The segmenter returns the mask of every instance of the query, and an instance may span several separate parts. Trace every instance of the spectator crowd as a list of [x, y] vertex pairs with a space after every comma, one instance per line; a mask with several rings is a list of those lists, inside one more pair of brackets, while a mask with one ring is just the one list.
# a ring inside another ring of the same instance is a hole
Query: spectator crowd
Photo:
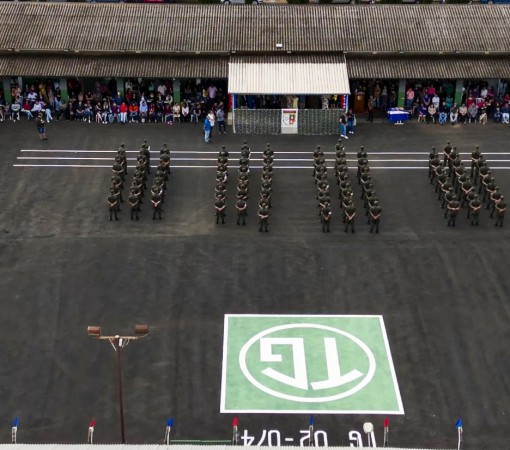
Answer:
[[175, 101], [172, 94], [162, 83], [157, 90], [145, 91], [132, 89], [127, 82], [124, 96], [118, 91], [112, 95], [109, 91], [103, 91], [98, 88], [93, 93], [89, 91], [85, 93], [69, 91], [69, 100], [64, 99], [59, 87], [50, 83], [40, 83], [33, 85], [27, 86], [24, 91], [17, 85], [12, 88], [11, 95], [12, 100], [10, 104], [5, 101], [4, 96], [0, 94], [0, 121], [18, 121], [24, 118], [30, 120], [34, 119], [42, 111], [47, 122], [64, 120], [106, 124], [147, 123], [161, 123], [170, 125], [176, 123], [194, 123], [203, 122], [207, 115], [215, 114], [225, 115], [225, 109], [222, 92], [212, 83], [206, 87], [193, 90], [186, 88], [184, 92], [184, 101]]

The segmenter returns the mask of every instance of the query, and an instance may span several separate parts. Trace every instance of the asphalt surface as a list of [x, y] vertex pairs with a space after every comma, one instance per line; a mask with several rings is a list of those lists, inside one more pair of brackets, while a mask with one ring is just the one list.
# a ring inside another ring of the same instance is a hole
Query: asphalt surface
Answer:
[[[123, 359], [127, 443], [162, 443], [166, 418], [175, 417], [174, 439], [230, 439], [232, 416], [219, 414], [224, 313], [383, 314], [406, 415], [391, 417], [391, 444], [403, 447], [453, 448], [457, 443], [456, 419], [462, 415], [466, 448], [508, 448], [509, 414], [510, 327], [509, 226], [496, 229], [484, 209], [479, 228], [471, 227], [462, 213], [455, 228], [448, 228], [424, 171], [430, 146], [442, 147], [448, 138], [465, 154], [478, 143], [486, 154], [502, 191], [510, 198], [508, 128], [503, 125], [465, 126], [361, 124], [346, 145], [351, 154], [364, 144], [374, 169], [373, 176], [383, 210], [380, 235], [370, 235], [367, 225], [358, 221], [356, 234], [344, 233], [336, 204], [330, 234], [322, 234], [318, 222], [310, 155], [317, 144], [332, 152], [336, 137], [215, 135], [212, 145], [203, 143], [199, 126], [130, 124], [123, 127], [80, 123], [58, 123], [47, 126], [49, 141], [38, 141], [34, 123], [0, 123], [2, 138], [0, 177], [0, 424], [1, 441], [10, 441], [9, 422], [18, 415], [20, 443], [85, 443], [89, 420], [96, 418], [96, 442], [119, 443], [115, 358], [110, 345], [87, 337], [86, 325], [101, 325], [104, 333], [129, 333], [137, 322], [151, 326], [150, 336], [125, 348]], [[114, 151], [122, 141], [134, 152], [146, 137], [155, 151], [166, 141], [175, 153], [163, 221], [152, 221], [146, 204], [140, 222], [131, 222], [125, 205], [118, 222], [108, 222], [106, 200]], [[213, 203], [215, 154], [223, 143], [231, 152], [238, 151], [245, 138], [256, 153], [269, 141], [276, 154], [270, 233], [259, 233], [255, 218], [260, 169], [253, 168], [247, 227], [236, 227], [232, 184], [227, 195], [227, 225], [215, 225]], [[375, 423], [378, 442], [382, 439], [382, 416], [322, 415], [316, 419], [316, 427], [327, 431], [330, 445], [348, 445], [348, 433], [368, 420]], [[296, 435], [309, 424], [307, 415], [240, 415], [240, 427], [259, 437], [262, 429], [280, 429], [283, 435]], [[42, 165], [83, 165], [95, 167], [46, 167]]]

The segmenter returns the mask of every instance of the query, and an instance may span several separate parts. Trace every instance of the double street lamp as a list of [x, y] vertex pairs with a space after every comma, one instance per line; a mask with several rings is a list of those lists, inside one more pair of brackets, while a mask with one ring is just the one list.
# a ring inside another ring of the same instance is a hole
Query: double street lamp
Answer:
[[134, 331], [134, 335], [124, 336], [125, 335], [103, 336], [101, 332], [101, 327], [97, 326], [88, 326], [87, 331], [89, 336], [102, 340], [107, 340], [112, 346], [116, 355], [118, 390], [119, 412], [120, 416], [121, 438], [122, 444], [125, 444], [124, 406], [123, 403], [122, 375], [121, 356], [121, 350], [125, 347], [132, 341], [145, 337], [149, 334], [149, 330], [148, 325], [135, 325]]

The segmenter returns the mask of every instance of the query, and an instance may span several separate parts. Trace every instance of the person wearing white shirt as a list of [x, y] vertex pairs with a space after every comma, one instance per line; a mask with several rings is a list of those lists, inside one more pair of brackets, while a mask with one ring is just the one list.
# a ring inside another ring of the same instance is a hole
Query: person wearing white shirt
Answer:
[[212, 135], [215, 123], [215, 115], [213, 111], [211, 109], [207, 115], [207, 118], [209, 121], [211, 125], [211, 132], [209, 136], [209, 138], [212, 138]]
[[27, 96], [28, 101], [29, 99], [29, 102], [33, 103], [37, 99], [37, 95], [34, 91], [30, 92]]
[[42, 112], [42, 105], [40, 101], [38, 100], [36, 100], [31, 110], [32, 113], [35, 113], [36, 116], [41, 110]]
[[183, 121], [186, 122], [188, 121], [189, 113], [189, 106], [187, 103], [183, 103], [182, 105], [181, 112]]
[[208, 97], [211, 99], [215, 99], [217, 91], [217, 88], [212, 84], [208, 87], [207, 91], [208, 93]]
[[436, 95], [438, 94], [435, 94], [432, 99], [432, 103], [436, 108], [437, 109], [439, 108], [440, 98]]
[[163, 97], [167, 95], [166, 94], [167, 89], [164, 83], [162, 83], [158, 86], [157, 90], [159, 94], [160, 93]]

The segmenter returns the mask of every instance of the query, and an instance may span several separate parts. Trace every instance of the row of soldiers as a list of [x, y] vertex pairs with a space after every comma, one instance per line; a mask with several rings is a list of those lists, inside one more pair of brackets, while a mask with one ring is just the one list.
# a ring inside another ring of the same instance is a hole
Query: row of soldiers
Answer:
[[127, 173], [127, 160], [125, 150], [125, 145], [121, 144], [117, 152], [112, 168], [112, 174], [110, 183], [109, 194], [107, 198], [107, 201], [109, 213], [109, 221], [112, 221], [113, 217], [114, 217], [116, 221], [119, 220], [118, 216], [118, 212], [120, 212], [120, 203], [124, 201], [122, 193], [124, 185], [125, 177]]
[[[341, 140], [335, 145], [335, 156], [334, 173], [339, 190], [340, 207], [343, 211], [344, 231], [354, 233], [355, 229], [356, 208], [354, 202], [354, 195], [350, 179], [345, 150]], [[362, 198], [370, 226], [370, 232], [379, 232], [379, 226], [382, 210], [379, 204], [373, 184], [372, 185], [366, 150], [362, 146], [357, 153], [358, 169], [357, 178], [362, 190]], [[324, 155], [319, 145], [313, 153], [314, 165], [313, 175], [317, 188], [317, 195], [319, 211], [323, 232], [329, 232], [331, 216], [329, 185], [327, 179], [327, 169]]]
[[215, 191], [215, 210], [216, 224], [220, 222], [225, 225], [226, 209], [226, 194], [227, 190], [229, 153], [223, 145], [218, 155]]
[[[251, 151], [245, 140], [241, 148], [237, 179], [236, 206], [237, 218], [237, 225], [246, 225], [247, 207], [249, 188], [250, 162]], [[269, 208], [271, 208], [272, 177], [274, 157], [274, 153], [271, 149], [268, 143], [263, 153], [264, 161], [261, 178], [261, 188], [258, 213], [259, 221], [259, 231], [263, 231], [268, 232], [269, 212]], [[228, 175], [228, 162], [229, 154], [224, 145], [219, 153], [216, 179], [215, 196], [215, 215], [217, 224], [221, 223], [225, 225], [226, 209], [226, 199]]]
[[269, 211], [272, 206], [272, 184], [273, 174], [274, 152], [271, 148], [269, 142], [263, 152], [263, 163], [261, 179], [261, 187], [258, 208], [259, 228], [259, 232], [263, 231], [268, 232], [269, 218], [270, 213]]
[[325, 158], [320, 146], [317, 146], [316, 150], [313, 153], [313, 162], [314, 166], [312, 174], [313, 175], [317, 191], [316, 199], [317, 198], [321, 228], [323, 233], [330, 232], [330, 225], [332, 214], [331, 208], [330, 187], [327, 178], [327, 170]]
[[364, 203], [365, 213], [367, 217], [367, 222], [370, 226], [370, 233], [374, 231], [379, 234], [379, 227], [382, 211], [372, 179], [370, 171], [369, 163], [367, 154], [363, 146], [361, 146], [357, 154], [358, 164], [357, 176], [358, 184], [362, 187], [361, 199]]
[[[128, 202], [130, 206], [131, 216], [131, 220], [139, 220], [140, 216], [142, 200], [147, 186], [148, 174], [151, 174], [151, 154], [150, 147], [147, 140], [144, 140], [137, 157], [137, 163], [134, 170], [132, 183], [129, 191]], [[112, 169], [113, 173], [112, 180], [108, 202], [110, 214], [109, 221], [114, 216], [115, 220], [119, 220], [117, 213], [120, 212], [120, 203], [124, 202], [122, 194], [126, 175], [128, 174], [126, 151], [125, 144], [121, 144], [115, 157], [115, 161]], [[170, 170], [170, 151], [165, 143], [161, 149], [159, 161], [151, 189], [151, 200], [153, 211], [153, 220], [157, 214], [161, 220], [162, 206], [166, 184]]]
[[490, 218], [496, 217], [495, 226], [502, 227], [506, 208], [503, 196], [482, 153], [477, 145], [472, 152], [470, 173], [467, 171], [456, 147], [452, 147], [449, 140], [443, 148], [442, 159], [434, 147], [429, 155], [429, 175], [430, 183], [435, 185], [435, 190], [441, 203], [441, 207], [445, 210], [444, 217], [448, 218], [447, 225], [454, 227], [460, 209], [466, 205], [468, 206], [467, 216], [472, 226], [478, 226], [480, 211], [485, 203], [486, 209], [491, 209]]
[[348, 232], [350, 227], [352, 233], [355, 233], [355, 226], [356, 210], [354, 202], [354, 195], [351, 182], [349, 176], [349, 172], [347, 164], [345, 149], [340, 139], [335, 146], [335, 155], [334, 174], [339, 190], [340, 207], [343, 211], [344, 232]]

